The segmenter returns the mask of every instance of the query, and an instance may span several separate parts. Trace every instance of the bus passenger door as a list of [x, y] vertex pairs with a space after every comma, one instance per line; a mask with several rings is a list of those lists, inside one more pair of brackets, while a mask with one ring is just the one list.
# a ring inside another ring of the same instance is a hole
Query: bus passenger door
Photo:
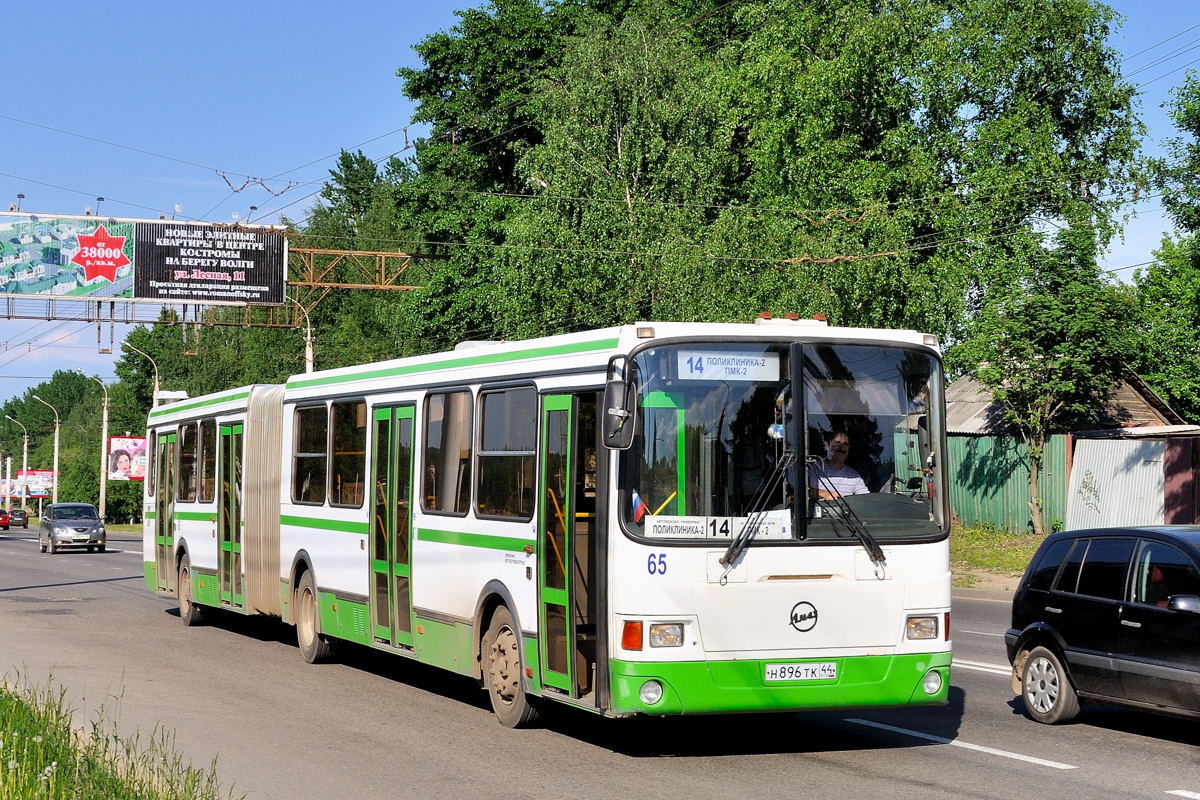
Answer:
[[243, 489], [242, 456], [243, 425], [220, 425], [218, 450], [220, 485], [218, 520], [220, 543], [218, 566], [221, 604], [239, 608], [244, 607], [244, 594], [242, 584], [242, 505]]
[[375, 409], [372, 454], [373, 471], [370, 534], [370, 582], [373, 640], [394, 647], [412, 648], [411, 583], [410, 543], [411, 539], [412, 444], [415, 409], [411, 404]]
[[556, 688], [575, 697], [573, 672], [574, 626], [571, 612], [573, 547], [575, 436], [576, 405], [572, 395], [548, 395], [543, 398], [542, 417], [541, 467], [539, 474], [539, 537], [538, 552], [541, 682], [546, 686]]
[[173, 432], [158, 435], [155, 466], [156, 472], [155, 546], [156, 558], [156, 589], [160, 591], [174, 591], [176, 582], [175, 568], [173, 555], [174, 550], [175, 455], [177, 434]]

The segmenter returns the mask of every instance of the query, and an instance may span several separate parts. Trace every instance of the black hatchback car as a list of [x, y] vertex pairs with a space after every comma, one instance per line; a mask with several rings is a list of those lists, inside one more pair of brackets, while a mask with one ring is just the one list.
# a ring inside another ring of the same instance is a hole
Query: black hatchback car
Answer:
[[1029, 716], [1048, 725], [1074, 718], [1083, 702], [1111, 704], [1176, 715], [1200, 717], [1200, 552], [1200, 526], [1165, 526], [1157, 527], [1091, 529], [1065, 532], [1047, 537], [1032, 559], [1013, 598], [1012, 625], [1004, 637], [1013, 671], [1013, 691], [1021, 695]]

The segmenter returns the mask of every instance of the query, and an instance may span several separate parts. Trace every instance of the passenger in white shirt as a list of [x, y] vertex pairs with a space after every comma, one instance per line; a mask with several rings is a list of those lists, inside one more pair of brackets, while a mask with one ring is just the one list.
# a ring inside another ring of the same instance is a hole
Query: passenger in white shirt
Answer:
[[822, 463], [812, 467], [809, 478], [809, 496], [814, 499], [831, 500], [844, 496], [869, 493], [869, 489], [858, 472], [845, 464], [849, 451], [850, 441], [847, 434], [838, 432], [832, 435], [828, 447], [828, 455]]

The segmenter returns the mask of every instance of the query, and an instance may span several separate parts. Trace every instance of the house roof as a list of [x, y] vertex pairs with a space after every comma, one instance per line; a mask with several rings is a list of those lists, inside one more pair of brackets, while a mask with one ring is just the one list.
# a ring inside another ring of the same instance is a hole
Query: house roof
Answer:
[[1106, 430], [1086, 431], [1077, 434], [1077, 438], [1100, 439], [1128, 439], [1194, 437], [1200, 437], [1200, 425], [1151, 425], [1153, 426], [1132, 427]]
[[[1134, 373], [1126, 368], [1121, 381], [1110, 393], [1101, 416], [1095, 427], [1101, 430], [1126, 429], [1186, 425], [1185, 420], [1172, 409], [1159, 397]], [[947, 422], [947, 433], [962, 435], [997, 435], [1014, 433], [1013, 429], [1003, 421], [1003, 408], [992, 400], [989, 390], [980, 382], [969, 376], [963, 376], [946, 388]]]

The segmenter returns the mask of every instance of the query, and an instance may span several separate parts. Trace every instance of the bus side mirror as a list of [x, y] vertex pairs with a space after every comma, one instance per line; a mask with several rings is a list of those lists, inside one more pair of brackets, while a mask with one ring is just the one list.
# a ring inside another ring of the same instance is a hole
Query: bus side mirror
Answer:
[[632, 409], [631, 386], [626, 380], [614, 379], [606, 383], [602, 406], [603, 410], [603, 438], [606, 448], [621, 450], [628, 449], [632, 444], [634, 433], [634, 414]]

